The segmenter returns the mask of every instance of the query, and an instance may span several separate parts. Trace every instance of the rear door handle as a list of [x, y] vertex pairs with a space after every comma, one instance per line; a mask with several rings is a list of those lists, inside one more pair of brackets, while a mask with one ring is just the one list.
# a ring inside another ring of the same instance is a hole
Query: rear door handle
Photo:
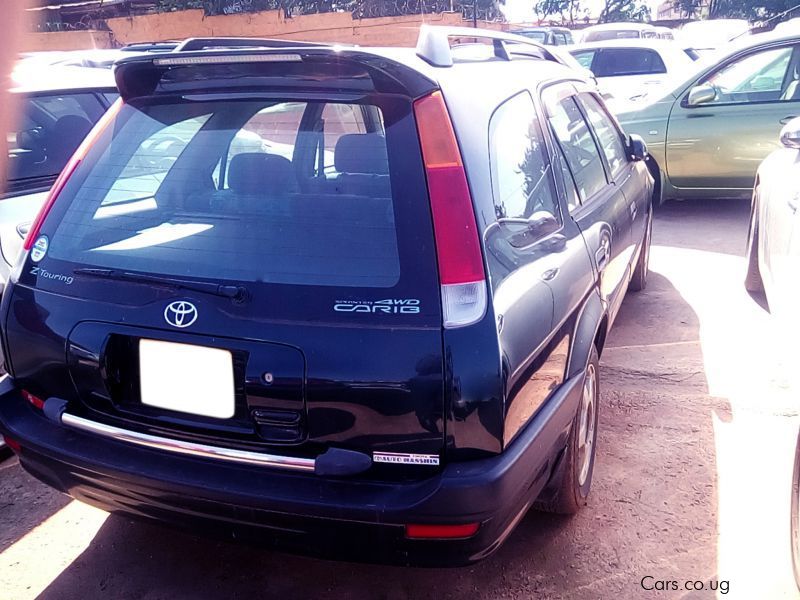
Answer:
[[780, 123], [784, 125], [797, 117], [793, 115], [789, 115], [791, 116], [787, 116], [780, 120]]
[[799, 200], [798, 195], [797, 193], [793, 195], [787, 200], [787, 204], [792, 212], [794, 213], [797, 211], [798, 207], [798, 202], [800, 199]]
[[632, 202], [629, 207], [632, 221], [633, 220], [635, 220], [638, 210], [638, 209], [635, 202]]
[[604, 245], [597, 250], [595, 256], [598, 269], [602, 271], [606, 266], [608, 261], [608, 247]]

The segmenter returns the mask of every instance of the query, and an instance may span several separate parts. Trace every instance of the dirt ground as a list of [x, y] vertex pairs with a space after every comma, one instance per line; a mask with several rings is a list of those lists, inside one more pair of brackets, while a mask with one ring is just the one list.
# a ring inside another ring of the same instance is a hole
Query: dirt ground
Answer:
[[767, 311], [742, 286], [748, 203], [694, 202], [666, 206], [655, 222], [650, 280], [646, 291], [628, 296], [601, 360], [602, 393], [601, 424], [593, 492], [588, 506], [573, 519], [530, 513], [500, 551], [484, 562], [464, 569], [426, 570], [318, 561], [209, 540], [111, 516], [55, 493], [23, 473], [15, 458], [0, 464], [0, 598], [47, 598], [348, 598], [358, 599], [539, 598], [798, 598], [791, 572], [788, 526], [791, 467], [797, 424], [797, 398], [791, 394], [789, 378], [797, 364]]

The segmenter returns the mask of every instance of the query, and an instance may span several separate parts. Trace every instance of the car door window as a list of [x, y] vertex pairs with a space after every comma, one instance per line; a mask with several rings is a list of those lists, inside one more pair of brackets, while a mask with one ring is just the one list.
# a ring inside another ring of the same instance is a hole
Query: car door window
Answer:
[[579, 101], [583, 107], [600, 144], [614, 179], [627, 163], [627, 156], [620, 132], [602, 107], [600, 103], [594, 95], [582, 92], [579, 96]]
[[573, 176], [581, 201], [585, 202], [608, 184], [601, 156], [590, 129], [573, 96], [556, 99], [551, 96], [546, 103], [549, 123]]
[[507, 101], [497, 109], [490, 122], [490, 161], [496, 217], [501, 218], [527, 219], [539, 211], [545, 211], [559, 218], [557, 195], [555, 190], [551, 164], [531, 96], [526, 91]]
[[593, 62], [596, 52], [595, 50], [590, 50], [586, 51], [581, 51], [572, 53], [574, 57], [582, 67], [586, 68], [591, 70]]
[[90, 93], [77, 94], [61, 94], [34, 96], [23, 99], [16, 129], [7, 134], [8, 168], [8, 181], [57, 176], [66, 164], [68, 160], [103, 113], [105, 109], [96, 96]]
[[[790, 46], [756, 52], [733, 61], [700, 82], [699, 83], [712, 85], [716, 92], [716, 97], [703, 105], [800, 100], [800, 68], [792, 58], [794, 48]], [[793, 61], [795, 64], [790, 75], [788, 72]]]
[[665, 65], [658, 53], [652, 50], [643, 48], [606, 48], [599, 54], [594, 62], [594, 72], [597, 77], [612, 77], [659, 74], [665, 74], [667, 70]]
[[565, 34], [561, 33], [554, 33], [554, 39], [555, 45], [566, 45], [567, 43], [567, 39]]

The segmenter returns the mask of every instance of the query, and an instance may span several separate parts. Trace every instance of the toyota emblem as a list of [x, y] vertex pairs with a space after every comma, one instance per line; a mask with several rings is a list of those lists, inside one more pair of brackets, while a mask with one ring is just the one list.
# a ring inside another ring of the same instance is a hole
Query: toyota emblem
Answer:
[[198, 316], [198, 312], [196, 308], [192, 303], [185, 301], [175, 301], [166, 306], [164, 313], [164, 317], [167, 323], [178, 328], [185, 328], [191, 326], [196, 320]]

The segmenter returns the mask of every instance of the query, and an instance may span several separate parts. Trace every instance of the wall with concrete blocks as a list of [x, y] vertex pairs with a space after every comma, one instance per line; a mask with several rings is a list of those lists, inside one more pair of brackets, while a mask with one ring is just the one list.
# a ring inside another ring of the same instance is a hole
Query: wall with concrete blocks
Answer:
[[459, 25], [463, 22], [460, 14], [448, 13], [423, 16], [413, 15], [400, 17], [353, 19], [350, 13], [324, 13], [285, 18], [282, 11], [271, 11], [206, 17], [201, 9], [178, 12], [144, 15], [138, 17], [109, 19], [107, 23], [117, 41], [121, 44], [142, 41], [158, 41], [198, 36], [235, 36], [293, 38], [311, 41], [322, 41], [368, 45], [382, 45], [407, 46], [415, 43], [419, 26], [422, 22], [446, 25]]
[[[391, 46], [414, 46], [421, 23], [436, 25], [471, 25], [463, 21], [460, 13], [445, 13], [362, 19], [354, 19], [350, 13], [323, 13], [286, 18], [281, 10], [230, 15], [206, 16], [202, 10], [181, 11], [106, 19], [110, 32], [84, 31], [27, 34], [25, 50], [69, 50], [83, 48], [102, 48], [119, 46], [135, 42], [178, 40], [190, 37], [237, 36], [256, 37], [287, 38], [310, 41], [321, 41], [347, 44]], [[479, 22], [479, 26], [500, 29], [503, 24]]]
[[68, 50], [82, 50], [96, 48], [111, 48], [115, 47], [112, 33], [108, 31], [70, 31], [43, 33], [25, 33], [21, 39], [22, 46], [21, 52]]

